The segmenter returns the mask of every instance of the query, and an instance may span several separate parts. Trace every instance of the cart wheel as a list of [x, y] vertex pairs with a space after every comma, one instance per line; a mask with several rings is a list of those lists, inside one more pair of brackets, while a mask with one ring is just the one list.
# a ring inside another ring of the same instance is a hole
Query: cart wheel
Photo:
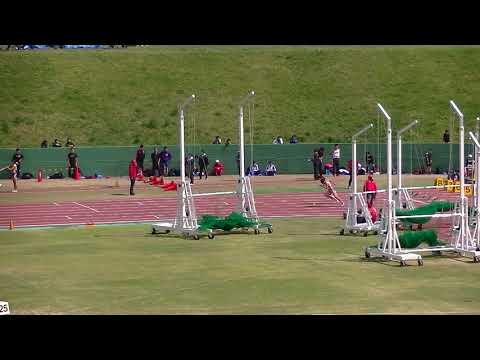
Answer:
[[260, 230], [259, 229], [255, 229], [254, 232], [254, 233], [258, 235], [259, 233], [260, 235]]
[[346, 219], [347, 217], [347, 215], [344, 211], [343, 215], [343, 219]]
[[441, 256], [442, 255], [441, 251], [434, 251], [433, 250], [432, 255], [437, 256]]
[[343, 229], [340, 230], [340, 235], [344, 235], [345, 234], [345, 230]]
[[165, 233], [165, 234], [169, 234], [170, 232], [170, 230], [166, 230]]
[[474, 256], [476, 257], [473, 257], [473, 262], [476, 263], [480, 262], [480, 258], [478, 256]]
[[353, 230], [349, 230], [349, 233], [352, 234], [355, 232]]
[[268, 227], [268, 229], [267, 227], [268, 233], [273, 233], [273, 228], [272, 227]]
[[365, 256], [367, 259], [370, 258], [370, 253], [367, 251], [365, 251]]
[[216, 236], [212, 233], [209, 233], [208, 236], [209, 239], [212, 239]]
[[378, 235], [378, 231], [374, 231], [373, 233], [374, 235]]
[[199, 235], [195, 234], [194, 236], [193, 234], [193, 239], [195, 240], [199, 240]]
[[418, 259], [418, 266], [423, 266], [423, 260], [422, 259]]
[[368, 235], [368, 231], [365, 231], [363, 234], [364, 237], [367, 237]]
[[151, 233], [152, 235], [156, 234], [156, 231], [153, 227]]
[[401, 261], [400, 262], [400, 266], [402, 267], [406, 266], [406, 262], [403, 260]]

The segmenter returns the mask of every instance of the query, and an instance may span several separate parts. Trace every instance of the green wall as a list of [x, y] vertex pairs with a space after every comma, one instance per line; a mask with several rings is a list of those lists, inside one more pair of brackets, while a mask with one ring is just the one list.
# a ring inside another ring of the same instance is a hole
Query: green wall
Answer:
[[[269, 159], [276, 164], [280, 174], [300, 174], [312, 172], [312, 163], [306, 160], [311, 157], [312, 149], [323, 145], [328, 155], [333, 144], [293, 144], [275, 145], [253, 145], [253, 157], [263, 168]], [[126, 176], [128, 172], [128, 163], [135, 155], [136, 147], [113, 147], [76, 147], [80, 169], [85, 176], [99, 173], [105, 176]], [[66, 157], [68, 152], [68, 148], [26, 148], [21, 150], [25, 157], [22, 166], [22, 172], [29, 172], [36, 174], [37, 169], [43, 169], [47, 175], [61, 168], [66, 175]], [[449, 145], [441, 144], [403, 144], [403, 168], [406, 173], [423, 165], [423, 154], [431, 148], [433, 155], [433, 172], [437, 168], [448, 169], [449, 155]], [[189, 147], [185, 150], [198, 153], [203, 149], [208, 153], [211, 164], [218, 158], [225, 166], [225, 174], [236, 174], [236, 167], [235, 158], [237, 146], [233, 145], [228, 146], [207, 144]], [[357, 151], [359, 159], [364, 164], [362, 156], [366, 151], [372, 152], [384, 171], [386, 167], [386, 144], [357, 144]], [[347, 160], [351, 159], [351, 144], [341, 144], [341, 165], [345, 167]], [[0, 162], [4, 167], [11, 158], [15, 149], [0, 149]], [[179, 151], [177, 145], [169, 146], [173, 156], [171, 167], [178, 167]], [[458, 167], [458, 145], [452, 144], [452, 158], [454, 167]], [[145, 146], [146, 155], [145, 162], [145, 167], [151, 167], [150, 155], [154, 146]], [[246, 164], [250, 163], [251, 153], [251, 148], [248, 144], [245, 148], [245, 156]], [[394, 145], [393, 153], [394, 167], [396, 169], [396, 145]], [[465, 151], [465, 155], [472, 151], [472, 146], [468, 144]], [[7, 172], [0, 173], [2, 178], [6, 178]], [[331, 161], [330, 156], [326, 155], [327, 162]], [[159, 145], [159, 151], [163, 148]]]

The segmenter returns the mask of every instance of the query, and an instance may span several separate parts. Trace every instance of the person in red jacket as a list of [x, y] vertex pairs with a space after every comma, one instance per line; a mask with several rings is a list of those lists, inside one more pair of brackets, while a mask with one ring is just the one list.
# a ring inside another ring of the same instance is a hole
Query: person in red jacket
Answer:
[[373, 205], [373, 201], [374, 201], [376, 196], [377, 186], [373, 178], [372, 174], [369, 174], [367, 179], [364, 184], [363, 191], [365, 192], [369, 192], [367, 195], [367, 204], [369, 208], [374, 206]]
[[213, 171], [216, 176], [221, 176], [223, 172], [224, 167], [223, 164], [221, 164], [219, 160], [216, 160], [216, 161], [213, 167]]
[[137, 177], [138, 169], [136, 160], [134, 159], [133, 161], [132, 159], [129, 165], [129, 171], [128, 169], [130, 181], [131, 182], [130, 189], [130, 195], [135, 195], [133, 191], [136, 178]]

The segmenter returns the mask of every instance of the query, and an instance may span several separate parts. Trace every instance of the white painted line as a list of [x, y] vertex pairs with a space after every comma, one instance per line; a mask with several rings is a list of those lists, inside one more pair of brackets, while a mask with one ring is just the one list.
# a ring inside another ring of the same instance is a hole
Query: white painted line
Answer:
[[140, 202], [137, 202], [138, 205], [143, 206], [144, 204]]
[[98, 213], [101, 212], [97, 210], [88, 206], [75, 202], [72, 202], [75, 204], [91, 210]]
[[161, 219], [161, 218], [155, 215], [151, 215], [157, 219]]
[[226, 205], [230, 205], [230, 203], [224, 202], [222, 202]]
[[72, 218], [66, 215], [65, 216], [66, 218], [70, 220], [72, 220]]
[[413, 201], [423, 204], [427, 204], [428, 203], [420, 200], [413, 199]]
[[58, 203], [54, 202], [53, 203], [54, 205], [59, 206], [60, 206]]

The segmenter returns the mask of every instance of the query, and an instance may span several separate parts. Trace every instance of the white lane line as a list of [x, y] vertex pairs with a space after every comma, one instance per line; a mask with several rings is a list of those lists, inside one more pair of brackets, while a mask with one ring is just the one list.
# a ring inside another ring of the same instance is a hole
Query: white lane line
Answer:
[[420, 200], [413, 199], [413, 201], [423, 204], [427, 204], [428, 203]]
[[226, 205], [230, 205], [230, 203], [224, 202], [222, 202]]
[[141, 202], [137, 202], [138, 205], [142, 206], [145, 205]]
[[65, 216], [66, 218], [70, 220], [72, 220], [72, 218], [66, 215]]
[[88, 206], [75, 202], [72, 202], [75, 204], [80, 206], [91, 210], [98, 213], [101, 212], [97, 210]]
[[59, 206], [60, 206], [58, 203], [54, 202], [53, 203], [54, 205]]
[[151, 215], [157, 219], [161, 219], [161, 218], [155, 215]]

